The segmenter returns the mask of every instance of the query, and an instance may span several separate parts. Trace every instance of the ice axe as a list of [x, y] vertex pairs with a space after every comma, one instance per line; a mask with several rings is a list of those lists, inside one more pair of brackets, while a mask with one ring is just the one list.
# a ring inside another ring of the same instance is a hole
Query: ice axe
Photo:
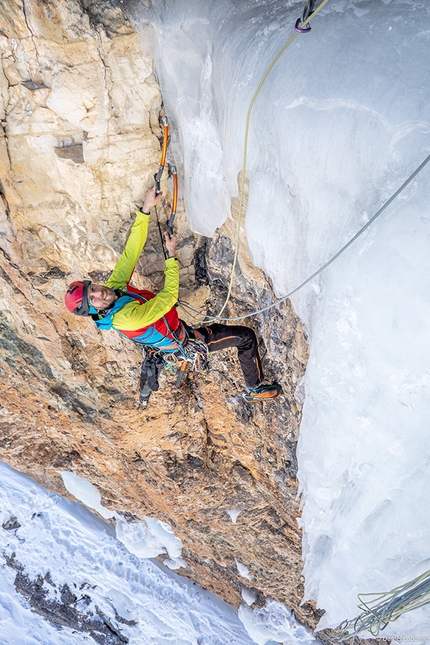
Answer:
[[166, 224], [166, 228], [168, 233], [171, 238], [173, 234], [173, 227], [174, 221], [176, 214], [177, 203], [178, 189], [178, 182], [177, 171], [175, 166], [169, 164], [170, 173], [173, 179], [173, 192], [171, 212], [170, 217]]
[[164, 169], [168, 142], [169, 130], [168, 117], [164, 116], [161, 121], [163, 128], [163, 139], [162, 152], [160, 164], [158, 171], [154, 174], [154, 178], [157, 196], [160, 192], [160, 183], [161, 179]]

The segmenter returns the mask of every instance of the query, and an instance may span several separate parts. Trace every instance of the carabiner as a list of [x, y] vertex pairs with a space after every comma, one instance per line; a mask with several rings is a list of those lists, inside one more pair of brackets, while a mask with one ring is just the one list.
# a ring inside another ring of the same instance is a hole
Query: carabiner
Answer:
[[307, 33], [311, 31], [311, 27], [308, 22], [302, 29], [300, 26], [299, 26], [302, 21], [301, 17], [296, 20], [295, 27], [295, 31], [299, 33]]

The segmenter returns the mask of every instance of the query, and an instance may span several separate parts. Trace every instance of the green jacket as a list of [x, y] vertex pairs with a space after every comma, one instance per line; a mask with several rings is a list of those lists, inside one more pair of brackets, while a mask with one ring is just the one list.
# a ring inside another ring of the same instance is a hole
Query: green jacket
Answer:
[[[164, 316], [175, 304], [178, 300], [179, 294], [179, 270], [177, 258], [167, 258], [165, 269], [165, 282], [163, 290], [147, 302], [143, 304], [137, 300], [128, 303], [113, 315], [113, 326], [119, 329], [130, 331], [137, 330], [152, 324]], [[136, 218], [127, 241], [125, 248], [105, 286], [114, 289], [126, 290], [128, 284], [132, 276], [136, 264], [141, 254], [147, 238], [149, 223], [149, 215], [136, 210]]]

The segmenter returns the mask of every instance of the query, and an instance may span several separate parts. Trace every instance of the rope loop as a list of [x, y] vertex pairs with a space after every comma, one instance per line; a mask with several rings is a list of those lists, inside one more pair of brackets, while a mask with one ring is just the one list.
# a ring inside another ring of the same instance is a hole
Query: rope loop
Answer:
[[380, 632], [391, 622], [396, 620], [405, 613], [424, 605], [430, 603], [430, 571], [427, 571], [413, 580], [397, 587], [388, 592], [358, 594], [359, 603], [358, 608], [363, 611], [356, 618], [343, 621], [337, 628], [338, 635], [333, 640], [339, 643], [347, 643], [363, 632], [368, 631], [375, 637], [379, 636]]

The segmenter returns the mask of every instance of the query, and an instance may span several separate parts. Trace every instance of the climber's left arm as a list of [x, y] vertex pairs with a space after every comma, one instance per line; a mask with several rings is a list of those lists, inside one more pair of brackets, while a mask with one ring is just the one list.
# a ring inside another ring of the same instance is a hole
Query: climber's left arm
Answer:
[[155, 186], [146, 193], [142, 208], [136, 211], [136, 218], [131, 229], [126, 245], [114, 269], [105, 286], [114, 289], [122, 287], [129, 282], [137, 262], [145, 245], [148, 233], [150, 209], [156, 204], [162, 195], [161, 192], [156, 195]]

